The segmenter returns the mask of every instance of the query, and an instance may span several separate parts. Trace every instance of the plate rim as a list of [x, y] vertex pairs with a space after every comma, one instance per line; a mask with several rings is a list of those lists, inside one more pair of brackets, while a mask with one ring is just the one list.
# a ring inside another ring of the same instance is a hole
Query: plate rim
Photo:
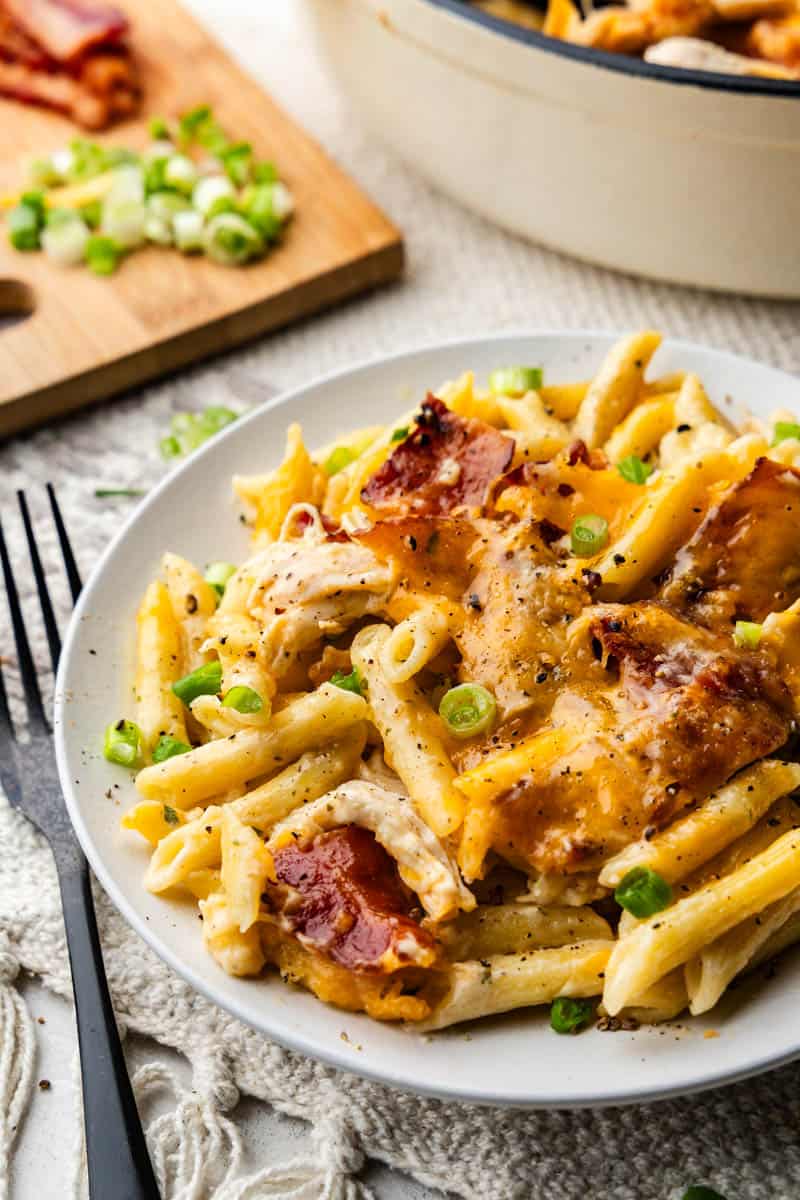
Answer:
[[[53, 736], [58, 773], [68, 815], [87, 860], [113, 906], [153, 952], [197, 992], [247, 1026], [289, 1050], [349, 1074], [411, 1094], [453, 1102], [525, 1110], [614, 1108], [691, 1095], [737, 1082], [784, 1066], [800, 1057], [800, 1031], [795, 1044], [780, 1052], [767, 1052], [744, 1064], [661, 1087], [643, 1084], [613, 1091], [566, 1093], [524, 1099], [492, 1089], [478, 1090], [416, 1082], [393, 1068], [380, 1068], [353, 1056], [349, 1047], [332, 1042], [322, 1047], [312, 1038], [282, 1028], [278, 1033], [266, 1023], [257, 1024], [241, 1011], [236, 1001], [207, 982], [163, 942], [151, 924], [128, 901], [94, 843], [75, 792], [67, 760], [67, 679], [78, 633], [109, 562], [144, 512], [153, 506], [178, 477], [193, 470], [225, 440], [273, 409], [288, 406], [306, 393], [351, 377], [427, 355], [516, 340], [554, 339], [569, 342], [602, 340], [608, 347], [631, 330], [582, 328], [564, 329], [515, 327], [490, 333], [468, 335], [410, 345], [388, 354], [376, 354], [312, 377], [309, 381], [270, 396], [166, 473], [154, 488], [137, 504], [99, 557], [82, 589], [66, 629], [54, 689]], [[748, 356], [694, 341], [664, 336], [661, 345], [671, 350], [697, 352], [733, 365], [741, 364], [800, 384], [800, 380], [791, 372]]]

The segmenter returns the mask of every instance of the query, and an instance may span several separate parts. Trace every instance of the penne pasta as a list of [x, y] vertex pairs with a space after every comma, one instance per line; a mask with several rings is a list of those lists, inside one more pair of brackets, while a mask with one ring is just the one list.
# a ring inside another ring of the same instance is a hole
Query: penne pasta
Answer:
[[575, 419], [574, 432], [590, 449], [601, 446], [608, 440], [615, 426], [624, 419], [640, 398], [645, 370], [661, 342], [660, 334], [648, 331], [622, 339], [609, 352], [600, 370], [591, 383]]
[[359, 696], [325, 683], [315, 692], [302, 697], [275, 715], [267, 730], [249, 729], [238, 732], [223, 740], [212, 741], [189, 752], [143, 769], [136, 778], [137, 789], [148, 799], [160, 799], [182, 810], [199, 804], [217, 794], [275, 771], [314, 745], [323, 745], [338, 738], [363, 720], [367, 711], [365, 701]]
[[356, 635], [351, 648], [352, 661], [367, 684], [371, 717], [378, 729], [384, 744], [386, 761], [402, 780], [418, 812], [438, 836], [446, 836], [457, 830], [463, 821], [464, 801], [454, 785], [456, 774], [444, 746], [439, 719], [413, 682], [393, 683], [386, 678], [381, 657], [392, 632], [386, 626], [369, 626]]
[[176, 620], [165, 585], [156, 581], [148, 587], [137, 615], [136, 674], [137, 722], [142, 732], [145, 749], [152, 750], [161, 735], [166, 735], [184, 743], [188, 741], [182, 704], [172, 691], [172, 684], [183, 675], [183, 653], [180, 628]]
[[636, 867], [649, 867], [671, 883], [682, 879], [749, 830], [778, 798], [800, 787], [800, 765], [773, 760], [758, 763], [744, 771], [706, 800], [701, 806], [651, 838], [632, 843], [605, 865], [600, 874], [600, 884], [610, 888], [616, 887], [626, 873]]
[[570, 907], [564, 906], [548, 908], [532, 904], [517, 903], [483, 907], [462, 914], [442, 931], [442, 937], [448, 956], [455, 961], [524, 952], [536, 949], [560, 946], [588, 940], [613, 940], [611, 928], [603, 917], [588, 906]]
[[445, 994], [434, 1007], [431, 1016], [416, 1027], [421, 1031], [439, 1030], [452, 1025], [519, 1008], [546, 1004], [558, 997], [590, 997], [600, 994], [612, 943], [606, 940], [585, 942], [566, 947], [535, 950], [528, 954], [499, 955], [479, 961], [453, 963], [445, 974]]
[[780, 837], [767, 849], [730, 875], [709, 884], [693, 895], [677, 901], [671, 908], [641, 922], [615, 945], [607, 970], [603, 1001], [609, 1013], [615, 1014], [667, 973], [696, 956], [703, 946], [714, 941], [736, 925], [778, 901], [800, 885], [800, 831], [793, 830]]

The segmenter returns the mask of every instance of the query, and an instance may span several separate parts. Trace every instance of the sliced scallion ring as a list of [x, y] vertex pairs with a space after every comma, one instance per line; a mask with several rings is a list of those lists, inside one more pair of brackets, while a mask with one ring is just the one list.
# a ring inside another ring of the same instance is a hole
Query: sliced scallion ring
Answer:
[[458, 738], [470, 738], [488, 730], [494, 724], [497, 708], [495, 697], [482, 685], [474, 683], [463, 683], [448, 690], [441, 699], [439, 706], [439, 713], [451, 734]]
[[253, 689], [244, 685], [238, 685], [228, 691], [222, 701], [224, 707], [232, 708], [238, 712], [244, 714], [258, 713], [263, 709], [263, 702], [261, 696]]
[[489, 376], [489, 386], [491, 393], [510, 396], [523, 396], [529, 391], [534, 391], [542, 388], [543, 378], [543, 370], [538, 367], [531, 367], [518, 366], [494, 369]]
[[574, 523], [570, 532], [570, 537], [572, 552], [579, 557], [590, 557], [597, 554], [606, 546], [609, 536], [609, 528], [606, 519], [596, 514], [587, 514], [577, 518]]

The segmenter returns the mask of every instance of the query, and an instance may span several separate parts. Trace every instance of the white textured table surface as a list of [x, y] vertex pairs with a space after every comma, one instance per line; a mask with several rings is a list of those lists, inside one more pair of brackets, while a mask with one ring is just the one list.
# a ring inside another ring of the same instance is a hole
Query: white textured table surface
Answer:
[[[727, 299], [627, 279], [575, 263], [503, 235], [437, 196], [354, 125], [312, 58], [296, 0], [191, 0], [191, 5], [238, 57], [356, 176], [406, 232], [409, 264], [406, 281], [245, 349], [214, 366], [188, 373], [178, 380], [81, 416], [0, 450], [0, 498], [10, 503], [11, 488], [56, 478], [79, 555], [87, 566], [115, 529], [124, 507], [102, 506], [91, 498], [94, 486], [150, 485], [164, 471], [155, 448], [174, 408], [197, 408], [230, 395], [240, 404], [255, 403], [270, 388], [289, 386], [338, 365], [435, 338], [518, 327], [629, 328], [651, 324], [674, 336], [694, 338], [748, 353], [793, 369], [800, 365], [800, 324], [797, 305]], [[46, 1018], [38, 1030], [41, 1054], [37, 1077], [51, 1080], [50, 1089], [37, 1093], [18, 1145], [13, 1200], [61, 1200], [66, 1195], [64, 1165], [74, 1138], [71, 1066], [73, 1039], [69, 1009], [31, 982], [26, 991], [34, 1014]], [[253, 1162], [284, 1158], [294, 1139], [307, 1137], [302, 1123], [274, 1117], [265, 1107], [246, 1100], [238, 1110]], [[366, 1173], [379, 1196], [417, 1199], [431, 1193], [381, 1167]], [[136, 1061], [155, 1054], [174, 1063], [176, 1057], [147, 1043], [132, 1047]], [[789, 1200], [789, 1192], [773, 1191], [778, 1200]], [[762, 1195], [752, 1182], [746, 1195]]]

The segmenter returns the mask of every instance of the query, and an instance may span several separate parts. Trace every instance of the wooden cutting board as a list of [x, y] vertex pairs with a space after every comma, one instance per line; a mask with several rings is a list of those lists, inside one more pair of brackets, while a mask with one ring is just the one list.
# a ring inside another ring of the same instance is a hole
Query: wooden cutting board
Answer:
[[[147, 145], [149, 115], [174, 116], [204, 102], [211, 104], [220, 123], [234, 138], [251, 141], [259, 158], [274, 160], [296, 198], [296, 213], [282, 245], [264, 260], [242, 269], [228, 268], [167, 249], [148, 248], [133, 253], [112, 278], [98, 278], [84, 268], [62, 270], [40, 253], [21, 254], [8, 245], [5, 228], [0, 224], [0, 438], [127, 389], [255, 337], [401, 274], [404, 252], [399, 232], [363, 193], [174, 0], [130, 6], [132, 41], [143, 78], [145, 97], [141, 117], [116, 128], [101, 140], [139, 148]], [[79, 130], [57, 115], [0, 98], [0, 192], [17, 190], [23, 181], [23, 157], [30, 153], [41, 155], [65, 145]], [[31, 309], [28, 318], [9, 324], [1, 315]], [[269, 4], [263, 6], [263, 36], [269, 36]]]

